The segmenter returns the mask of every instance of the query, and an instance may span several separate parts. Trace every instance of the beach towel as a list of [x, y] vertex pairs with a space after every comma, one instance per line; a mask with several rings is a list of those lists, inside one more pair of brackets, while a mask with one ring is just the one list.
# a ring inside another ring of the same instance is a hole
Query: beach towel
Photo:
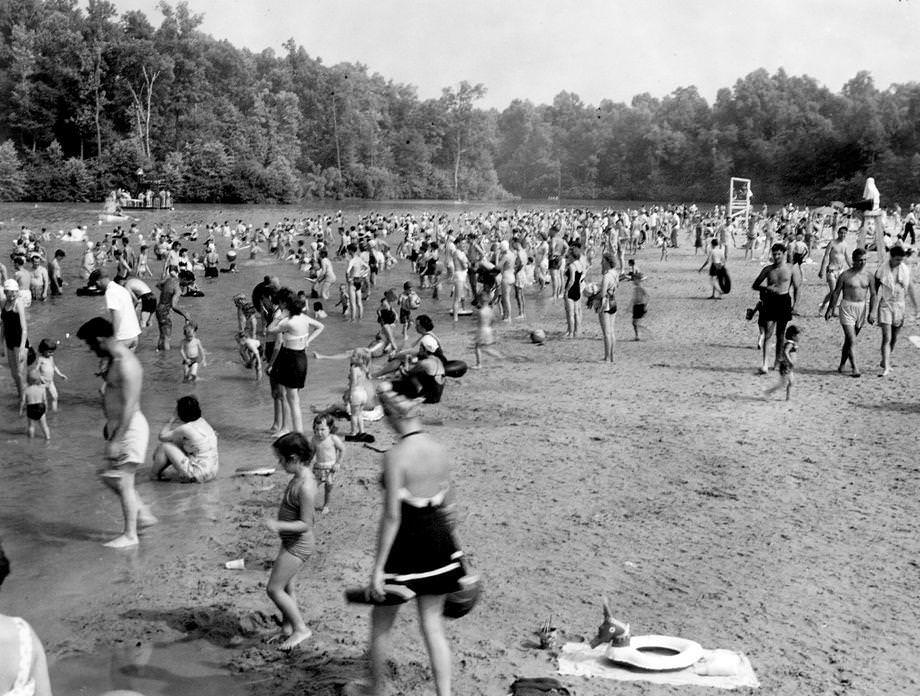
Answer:
[[[616, 664], [608, 660], [604, 655], [609, 647], [606, 643], [592, 649], [588, 643], [566, 643], [559, 658], [558, 672], [563, 675], [595, 677], [620, 681], [646, 681], [658, 684], [677, 685], [693, 685], [710, 686], [723, 689], [734, 689], [740, 687], [756, 688], [760, 685], [749, 660], [742, 654], [724, 650], [712, 650], [704, 649], [702, 658], [698, 664], [686, 669], [664, 672], [650, 672]], [[698, 671], [705, 671], [704, 665], [708, 664], [712, 665], [730, 663], [732, 655], [737, 656], [737, 673], [727, 676], [697, 674]]]

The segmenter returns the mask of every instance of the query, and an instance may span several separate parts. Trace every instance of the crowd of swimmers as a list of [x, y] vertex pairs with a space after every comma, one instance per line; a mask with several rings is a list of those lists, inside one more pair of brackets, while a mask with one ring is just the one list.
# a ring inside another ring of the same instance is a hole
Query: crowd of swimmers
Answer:
[[[891, 356], [913, 295], [909, 260], [915, 240], [916, 212], [894, 210], [873, 239], [879, 262], [874, 272], [866, 269], [866, 250], [849, 242], [861, 220], [836, 210], [818, 215], [789, 206], [773, 213], [752, 211], [744, 225], [727, 217], [724, 207], [707, 210], [681, 205], [629, 210], [518, 210], [460, 214], [368, 214], [348, 223], [343, 213], [288, 219], [256, 227], [243, 221], [169, 226], [116, 228], [97, 242], [85, 238], [76, 273], [64, 274], [65, 251], [51, 248], [54, 236], [24, 228], [13, 244], [10, 269], [0, 263], [3, 292], [1, 342], [29, 435], [51, 436], [46, 414], [59, 408], [55, 379], [68, 379], [54, 361], [57, 341], [44, 337], [33, 347], [29, 339], [29, 309], [63, 293], [67, 278], [81, 278], [76, 294], [104, 296], [108, 314], [85, 321], [75, 334], [97, 354], [102, 382], [105, 454], [99, 476], [120, 498], [124, 521], [122, 533], [106, 545], [120, 549], [138, 544], [140, 529], [158, 522], [135, 488], [135, 474], [146, 463], [149, 427], [139, 405], [144, 369], [135, 352], [155, 318], [157, 351], [172, 350], [173, 315], [182, 317], [182, 380], [193, 384], [207, 364], [206, 341], [180, 299], [219, 291], [231, 296], [237, 318], [236, 349], [258, 384], [267, 378], [273, 401], [273, 450], [281, 467], [292, 476], [277, 517], [266, 524], [280, 536], [281, 546], [267, 589], [283, 616], [279, 645], [288, 651], [310, 637], [293, 592], [293, 577], [313, 551], [313, 509], [326, 513], [350, 442], [373, 442], [365, 424], [386, 415], [399, 433], [416, 434], [419, 404], [440, 402], [449, 377], [463, 373], [466, 364], [446, 357], [422, 298], [447, 296], [452, 322], [474, 313], [473, 368], [505, 357], [496, 344], [496, 322], [524, 324], [535, 293], [564, 308], [566, 339], [582, 336], [584, 307], [598, 315], [606, 363], [616, 361], [615, 316], [628, 306], [635, 341], [649, 334], [644, 324], [651, 300], [637, 256], [651, 246], [665, 262], [668, 250], [685, 243], [705, 252], [713, 300], [722, 297], [729, 263], [770, 256], [751, 287], [759, 294], [746, 319], [758, 318], [762, 375], [776, 369], [780, 379], [766, 394], [782, 389], [790, 399], [803, 321], [805, 273], [811, 263], [827, 284], [818, 313], [828, 319], [837, 315], [845, 336], [838, 369], [859, 377], [854, 344], [863, 324], [878, 322], [882, 332], [880, 375], [891, 374]], [[180, 398], [169, 421], [160, 429], [151, 476], [205, 484], [219, 474], [218, 438], [194, 395]], [[305, 427], [301, 399], [309, 358], [347, 361], [342, 401], [319, 410]], [[213, 283], [224, 273], [234, 273], [245, 250], [251, 261], [296, 264], [303, 274], [305, 288], [287, 288], [271, 273], [250, 291], [232, 293]], [[334, 312], [356, 324], [375, 317], [366, 344], [321, 354], [310, 348]], [[408, 445], [400, 466], [410, 482], [427, 480], [417, 468], [420, 453]], [[438, 641], [444, 638], [427, 602], [420, 601], [425, 637]], [[402, 264], [410, 277], [396, 287], [380, 287], [381, 273]], [[392, 541], [378, 556], [370, 586], [379, 594]], [[446, 693], [443, 658], [432, 651], [440, 693]], [[340, 437], [336, 425], [341, 416], [349, 421], [350, 433]], [[531, 331], [533, 341], [545, 341], [545, 331]], [[391, 615], [375, 614], [376, 622], [392, 621]], [[426, 483], [423, 498], [439, 491]], [[619, 288], [629, 283], [628, 301]], [[366, 309], [372, 295], [380, 300]]]

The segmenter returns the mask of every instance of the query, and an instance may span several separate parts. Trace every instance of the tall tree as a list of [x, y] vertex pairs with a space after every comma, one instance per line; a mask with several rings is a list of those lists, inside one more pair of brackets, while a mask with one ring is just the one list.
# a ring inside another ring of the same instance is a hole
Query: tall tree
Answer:
[[461, 162], [471, 139], [471, 129], [474, 119], [474, 103], [484, 97], [487, 91], [484, 85], [480, 83], [473, 85], [466, 81], [462, 81], [457, 87], [447, 87], [442, 90], [441, 104], [445, 114], [447, 126], [446, 138], [453, 162], [453, 190], [455, 198], [460, 199], [459, 183]]

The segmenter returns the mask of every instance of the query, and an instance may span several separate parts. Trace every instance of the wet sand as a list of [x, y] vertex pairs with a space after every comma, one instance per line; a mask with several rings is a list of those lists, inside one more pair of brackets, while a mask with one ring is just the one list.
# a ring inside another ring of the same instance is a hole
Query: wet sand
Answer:
[[[628, 286], [619, 290], [617, 362], [605, 366], [596, 316], [585, 312], [585, 338], [564, 340], [562, 306], [531, 302], [527, 319], [497, 327], [498, 348], [509, 356], [448, 384], [442, 404], [426, 408], [426, 427], [454, 452], [462, 545], [486, 582], [483, 600], [470, 616], [449, 624], [457, 694], [502, 694], [515, 675], [554, 676], [554, 656], [536, 648], [534, 632], [550, 615], [567, 639], [592, 635], [601, 618], [600, 597], [607, 594], [616, 616], [631, 623], [634, 633], [665, 633], [747, 653], [766, 693], [911, 693], [917, 690], [918, 607], [916, 518], [919, 479], [911, 427], [917, 418], [918, 354], [905, 340], [894, 353], [894, 376], [877, 378], [878, 330], [868, 326], [857, 345], [865, 377], [838, 376], [839, 324], [814, 317], [824, 289], [809, 265], [797, 385], [790, 403], [761, 396], [776, 376], [757, 377], [756, 324], [743, 321], [754, 294], [746, 290], [760, 266], [729, 260], [736, 289], [721, 302], [708, 301], [707, 277], [694, 272], [702, 260], [685, 245], [661, 264], [654, 249], [639, 253], [650, 296], [647, 340], [631, 342]], [[79, 345], [62, 346], [57, 359], [72, 381], [60, 384], [63, 412], [51, 420], [53, 443], [27, 442], [11, 405], [0, 429], [4, 453], [0, 476], [0, 529], [15, 569], [0, 594], [4, 613], [24, 615], [36, 626], [66, 687], [55, 684], [57, 693], [71, 693], [79, 678], [66, 675], [75, 658], [88, 670], [107, 654], [119, 679], [137, 675], [136, 663], [149, 659], [148, 681], [129, 682], [148, 693], [200, 693], [178, 647], [186, 645], [189, 664], [203, 659], [236, 675], [223, 693], [331, 695], [363, 673], [368, 611], [344, 604], [341, 591], [369, 576], [379, 509], [379, 453], [350, 443], [330, 515], [317, 518], [318, 552], [299, 577], [302, 609], [315, 637], [291, 657], [262, 642], [273, 606], [263, 592], [277, 544], [260, 519], [275, 512], [286, 477], [231, 478], [237, 465], [270, 462], [268, 385], [255, 390], [231, 350], [234, 321], [229, 296], [254, 284], [267, 270], [262, 265], [219, 280], [194, 313], [213, 359], [195, 390], [221, 439], [222, 475], [205, 486], [141, 483], [163, 523], [147, 531], [137, 551], [113, 552], [98, 545], [119, 527], [118, 503], [92, 477], [101, 444], [92, 357]], [[431, 693], [427, 663], [412, 609], [406, 608], [393, 635], [392, 693]], [[143, 407], [155, 432], [186, 387], [179, 383], [179, 352], [157, 357], [147, 336], [139, 355], [146, 368]], [[446, 300], [434, 304], [425, 293], [422, 308], [433, 315], [448, 358], [471, 358], [472, 319], [451, 327]], [[66, 297], [63, 311], [34, 308], [35, 337], [75, 330], [95, 301]], [[312, 362], [304, 404], [327, 405], [344, 385], [344, 365]], [[324, 352], [354, 344], [373, 331], [370, 318], [358, 331], [332, 316], [315, 348]], [[671, 693], [660, 686], [562, 679], [582, 696], [601, 696], [623, 688], [643, 694]], [[382, 450], [394, 441], [384, 424], [370, 425]], [[528, 330], [540, 326], [550, 335], [544, 347], [528, 343]], [[158, 646], [153, 657], [123, 657], [136, 644]], [[172, 680], [161, 672], [160, 653], [176, 663]], [[224, 570], [225, 560], [246, 558], [245, 571]], [[395, 286], [407, 276], [401, 263], [387, 282]], [[12, 388], [5, 369], [0, 378], [4, 394]]]

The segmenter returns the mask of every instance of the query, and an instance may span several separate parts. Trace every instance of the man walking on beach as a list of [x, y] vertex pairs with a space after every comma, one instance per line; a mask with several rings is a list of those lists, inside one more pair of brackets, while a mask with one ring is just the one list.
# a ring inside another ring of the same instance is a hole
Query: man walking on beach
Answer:
[[761, 297], [761, 307], [759, 315], [759, 323], [764, 333], [762, 349], [762, 365], [758, 372], [765, 375], [769, 370], [768, 357], [770, 338], [776, 333], [774, 366], [779, 365], [786, 326], [792, 317], [801, 276], [796, 268], [787, 262], [785, 245], [777, 242], [771, 247], [772, 263], [762, 269], [752, 285], [752, 289], [759, 292]]
[[851, 266], [849, 255], [846, 244], [847, 226], [840, 226], [837, 231], [837, 237], [827, 245], [818, 274], [819, 279], [825, 276], [828, 287], [828, 292], [822, 301], [819, 312], [823, 309], [826, 303], [830, 302], [829, 310], [832, 316], [836, 314], [836, 307], [831, 298], [834, 296], [837, 285], [837, 280], [841, 270]]
[[852, 377], [860, 377], [860, 372], [855, 361], [854, 347], [856, 338], [866, 320], [868, 307], [867, 298], [871, 295], [874, 299], [875, 289], [872, 277], [865, 269], [865, 250], [857, 248], [852, 252], [852, 266], [839, 275], [834, 290], [830, 295], [825, 315], [826, 321], [834, 314], [834, 310], [840, 297], [839, 320], [844, 334], [844, 339], [838, 371], [842, 373], [848, 361], [850, 364]]
[[94, 353], [108, 362], [104, 372], [103, 399], [105, 450], [105, 463], [100, 473], [103, 482], [120, 496], [124, 521], [124, 533], [103, 545], [113, 548], [123, 548], [138, 545], [138, 526], [149, 526], [158, 522], [134, 490], [136, 469], [145, 462], [150, 429], [139, 405], [143, 374], [141, 365], [134, 353], [122, 342], [116, 339], [113, 324], [100, 316], [83, 323], [76, 336], [85, 342]]
[[906, 310], [906, 298], [909, 293], [916, 308], [917, 303], [911, 283], [910, 268], [903, 263], [905, 252], [903, 247], [896, 245], [889, 250], [887, 261], [882, 263], [874, 273], [873, 284], [875, 289], [869, 311], [868, 323], [873, 323], [876, 319], [882, 331], [881, 352], [881, 377], [887, 376], [891, 371], [890, 356], [904, 322]]

